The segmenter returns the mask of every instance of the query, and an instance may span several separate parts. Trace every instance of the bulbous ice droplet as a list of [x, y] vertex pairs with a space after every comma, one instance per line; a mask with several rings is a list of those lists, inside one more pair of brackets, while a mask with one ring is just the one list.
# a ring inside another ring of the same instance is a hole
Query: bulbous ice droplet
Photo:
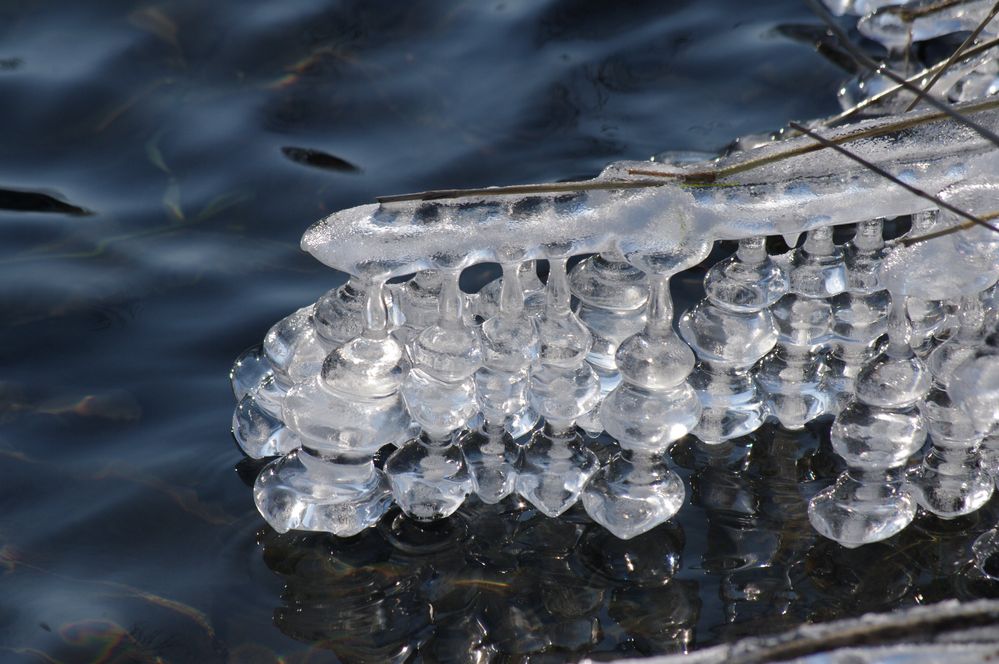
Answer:
[[531, 372], [529, 395], [532, 407], [547, 421], [560, 424], [569, 424], [596, 407], [600, 395], [599, 384], [592, 369], [588, 364], [583, 363], [575, 368], [565, 368], [558, 366], [543, 366]]
[[586, 483], [598, 468], [597, 456], [584, 446], [580, 435], [572, 430], [556, 430], [547, 424], [544, 429], [536, 432], [524, 450], [517, 478], [517, 492], [548, 517], [558, 517], [576, 503]]
[[693, 350], [699, 359], [736, 366], [751, 366], [774, 347], [778, 335], [768, 311], [742, 312], [727, 311], [707, 299], [696, 305], [682, 316], [679, 324], [680, 334]]
[[617, 354], [617, 364], [624, 380], [650, 390], [663, 390], [672, 388], [683, 382], [694, 367], [695, 359], [690, 347], [672, 332], [662, 338], [654, 338], [644, 333], [640, 333], [626, 339], [621, 345]]
[[457, 429], [464, 427], [477, 411], [477, 405], [475, 399], [475, 382], [469, 378], [455, 382], [447, 382], [439, 380], [419, 368], [413, 368], [407, 376], [400, 391], [413, 418], [423, 430], [435, 437], [442, 437]]
[[899, 467], [922, 446], [926, 436], [925, 425], [915, 406], [888, 409], [854, 400], [836, 418], [831, 430], [833, 448], [850, 466], [867, 470], [882, 470]]
[[926, 362], [934, 379], [934, 387], [921, 405], [931, 438], [932, 446], [924, 458], [920, 467], [913, 472], [911, 479], [917, 499], [925, 509], [943, 518], [951, 518], [972, 513], [988, 501], [994, 489], [992, 477], [981, 465], [979, 448], [983, 435], [969, 414], [952, 400], [948, 392], [948, 386], [956, 370], [973, 355], [983, 341], [982, 327], [983, 313], [978, 296], [968, 296], [962, 301], [961, 324], [956, 334], [934, 350]]
[[451, 438], [435, 439], [424, 433], [420, 438], [412, 440], [394, 452], [385, 463], [385, 471], [392, 488], [392, 495], [405, 513], [416, 520], [427, 521], [444, 518], [454, 513], [473, 489], [472, 479], [460, 448], [452, 443]]
[[299, 446], [300, 442], [297, 435], [286, 428], [282, 412], [287, 386], [279, 381], [275, 375], [266, 375], [256, 388], [245, 395], [235, 410], [233, 418], [233, 434], [241, 449], [252, 458], [259, 458], [288, 453]]
[[661, 459], [640, 456], [634, 460], [631, 452], [617, 456], [595, 474], [585, 488], [582, 499], [587, 512], [591, 517], [620, 539], [630, 539], [652, 529], [673, 517], [683, 504], [686, 492], [682, 479]]
[[784, 428], [797, 429], [827, 411], [832, 400], [833, 391], [824, 380], [826, 369], [823, 352], [830, 339], [832, 312], [829, 298], [844, 290], [846, 283], [842, 251], [832, 243], [831, 228], [825, 227], [808, 232], [803, 246], [792, 253], [788, 273], [790, 292], [779, 300], [771, 309], [778, 334], [778, 344], [762, 361], [757, 374], [758, 382], [767, 394], [767, 406]]
[[593, 341], [587, 359], [599, 373], [602, 369], [609, 373], [615, 372], [614, 355], [621, 341], [639, 331], [644, 325], [644, 308], [649, 293], [646, 275], [619, 257], [609, 254], [598, 254], [582, 261], [575, 266], [569, 276], [570, 289], [580, 303], [576, 313], [593, 335]]
[[456, 432], [463, 428], [478, 410], [473, 376], [482, 361], [478, 332], [468, 324], [464, 316], [465, 298], [459, 288], [459, 270], [449, 269], [443, 273], [436, 322], [410, 342], [409, 354], [414, 364], [400, 389], [407, 408], [423, 431], [420, 436], [409, 441], [393, 453], [386, 462], [385, 469], [396, 501], [407, 515], [418, 520], [431, 520], [447, 517], [458, 509], [472, 489], [472, 480], [461, 451], [454, 441]]
[[463, 435], [460, 444], [470, 471], [475, 492], [484, 503], [491, 504], [497, 503], [512, 493], [515, 489], [517, 476], [517, 467], [522, 449], [516, 445], [510, 433], [501, 426], [487, 426], [470, 431]]
[[584, 361], [590, 349], [592, 338], [590, 332], [574, 313], [567, 309], [563, 311], [544, 312], [539, 322], [540, 356], [542, 363], [554, 366], [573, 367]]
[[[653, 528], [672, 517], [682, 504], [685, 494], [682, 482], [668, 467], [665, 454], [672, 444], [697, 426], [701, 413], [701, 403], [686, 379], [694, 365], [694, 354], [676, 335], [672, 327], [673, 308], [669, 288], [670, 271], [693, 259], [693, 255], [662, 256], [658, 261], [643, 256], [640, 264], [661, 270], [650, 275], [645, 329], [622, 342], [615, 357], [623, 380], [605, 399], [600, 410], [600, 420], [622, 449], [594, 478], [586, 489], [584, 504], [590, 516], [620, 538], [631, 538]], [[706, 254], [710, 246], [700, 245], [694, 255]]]
[[763, 237], [742, 240], [735, 255], [718, 263], [709, 270], [704, 282], [707, 297], [682, 316], [679, 325], [680, 334], [697, 355], [699, 361], [689, 379], [703, 407], [700, 422], [693, 433], [706, 443], [717, 443], [750, 433], [761, 425], [766, 415], [763, 395], [750, 372], [755, 363], [772, 349], [777, 341], [777, 332], [769, 307], [779, 300], [787, 290], [788, 282], [783, 270], [768, 258]]
[[393, 332], [403, 343], [434, 323], [438, 317], [438, 303], [443, 282], [441, 273], [436, 270], [426, 270], [418, 273], [410, 280], [395, 290], [393, 300], [403, 324]]
[[[616, 364], [615, 355], [621, 341], [643, 329], [645, 321], [645, 305], [648, 295], [648, 286], [645, 274], [625, 261], [618, 252], [608, 252], [589, 257], [577, 264], [569, 275], [570, 289], [578, 301], [576, 313], [593, 335], [587, 361], [593, 368], [600, 383], [601, 401], [621, 380]], [[578, 424], [591, 435], [597, 435], [603, 430], [595, 409], [579, 418]]]
[[942, 518], [952, 518], [972, 513], [984, 505], [991, 497], [995, 487], [993, 479], [979, 464], [978, 447], [982, 437], [967, 414], [953, 403], [945, 390], [938, 387], [930, 392], [921, 406], [931, 438], [932, 446], [924, 458], [921, 466], [914, 471], [910, 479], [917, 500], [922, 507]]
[[313, 311], [313, 323], [318, 334], [329, 346], [336, 347], [362, 334], [364, 326], [364, 315], [370, 284], [352, 277], [344, 284], [338, 288], [330, 290], [317, 301]]
[[600, 418], [607, 432], [616, 439], [622, 448], [650, 453], [663, 453], [675, 441], [683, 437], [697, 426], [701, 413], [701, 405], [694, 390], [686, 382], [670, 389], [651, 390], [625, 382], [609, 394], [600, 410]]
[[865, 403], [882, 407], [895, 407], [912, 405], [924, 395], [930, 386], [930, 375], [924, 363], [914, 356], [899, 358], [894, 358], [886, 353], [874, 359], [863, 368], [858, 376], [856, 388], [857, 397]]
[[855, 235], [844, 250], [847, 290], [830, 300], [832, 313], [831, 344], [827, 380], [832, 396], [831, 412], [839, 412], [854, 394], [856, 378], [862, 366], [879, 352], [878, 341], [886, 332], [891, 299], [889, 292], [882, 287], [879, 277], [880, 267], [884, 257], [883, 220], [877, 219], [859, 223]]
[[411, 422], [399, 392], [402, 374], [403, 352], [399, 342], [388, 334], [383, 284], [371, 285], [367, 296], [362, 334], [336, 349], [326, 359], [321, 372], [293, 385], [282, 400], [282, 413], [287, 426], [300, 440], [302, 448], [268, 465], [255, 482], [254, 495], [258, 510], [279, 533], [294, 529], [330, 532], [342, 536], [354, 535], [377, 522], [393, 502], [386, 479], [373, 463], [371, 455], [384, 446], [401, 442], [407, 436]]
[[249, 392], [257, 387], [265, 377], [272, 374], [271, 368], [262, 351], [262, 346], [258, 344], [246, 350], [238, 356], [229, 373], [230, 383], [234, 394], [238, 403]]
[[298, 530], [328, 532], [345, 537], [355, 535], [376, 523], [392, 504], [392, 497], [384, 475], [365, 457], [342, 458], [333, 463], [308, 450], [299, 449], [267, 466], [257, 479], [254, 488], [254, 498], [258, 509], [270, 525], [279, 532]]
[[857, 472], [847, 471], [840, 475], [835, 484], [819, 493], [810, 501], [808, 511], [810, 523], [820, 534], [848, 548], [883, 540], [895, 535], [907, 526], [915, 516], [916, 502], [903, 482], [888, 480], [882, 474], [873, 479]]
[[539, 347], [537, 321], [526, 311], [519, 267], [511, 262], [502, 267], [507, 276], [502, 285], [500, 308], [496, 315], [483, 323], [480, 328], [483, 366], [476, 371], [475, 380], [477, 398], [480, 409], [486, 421], [504, 426], [517, 438], [533, 428], [538, 416], [530, 407], [528, 399], [529, 369], [538, 357]]
[[301, 309], [275, 324], [264, 337], [263, 351], [279, 384], [286, 388], [295, 382], [317, 374], [328, 352], [316, 333], [312, 320], [313, 305]]
[[817, 531], [849, 548], [888, 538], [905, 528], [915, 515], [915, 501], [900, 472], [909, 457], [921, 448], [926, 436], [926, 426], [917, 404], [929, 387], [929, 372], [908, 346], [909, 331], [903, 297], [894, 298], [889, 324], [889, 342], [886, 350], [861, 370], [856, 380], [856, 396], [836, 417], [831, 430], [833, 448], [846, 462], [849, 469], [838, 478], [835, 484], [814, 496], [809, 504], [809, 519]]
[[999, 335], [994, 334], [986, 339], [986, 343], [975, 351], [973, 355], [955, 369], [948, 383], [948, 391], [953, 399], [970, 417], [979, 431], [992, 431], [999, 422]]
[[262, 407], [255, 397], [255, 393], [249, 393], [242, 398], [233, 413], [232, 433], [240, 448], [251, 458], [262, 458], [285, 454], [299, 447], [301, 442], [297, 435], [285, 426], [284, 422], [276, 415]]
[[735, 255], [721, 261], [708, 270], [704, 282], [705, 293], [709, 299], [731, 311], [751, 313], [768, 308], [778, 301], [787, 291], [789, 285], [786, 273], [767, 256], [764, 242], [761, 237], [740, 241], [739, 251]]

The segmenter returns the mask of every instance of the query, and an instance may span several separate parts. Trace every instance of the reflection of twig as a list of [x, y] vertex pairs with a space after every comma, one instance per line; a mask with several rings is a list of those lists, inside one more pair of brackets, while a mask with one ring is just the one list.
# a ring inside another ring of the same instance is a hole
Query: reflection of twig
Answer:
[[[202, 628], [210, 638], [215, 639], [215, 632], [207, 615], [192, 606], [119, 582], [100, 579], [88, 579], [69, 576], [28, 562], [20, 558], [12, 563], [14, 569], [19, 567], [51, 576], [62, 581], [99, 586], [109, 588], [122, 595], [141, 600], [177, 613], [186, 616]], [[6, 552], [0, 549], [0, 559], [6, 556]]]
[[[973, 224], [979, 225], [999, 233], [999, 229], [980, 218], [953, 205], [936, 196], [911, 185], [869, 161], [793, 121], [791, 126], [819, 142], [825, 147], [830, 148], [863, 166], [867, 169], [905, 189], [911, 193], [934, 203], [940, 207], [966, 219]], [[908, 238], [902, 241], [906, 244], [911, 244], [928, 238], [930, 236], [923, 236], [918, 238]], [[959, 225], [938, 234], [943, 234], [959, 230]], [[999, 216], [998, 212], [989, 218]]]

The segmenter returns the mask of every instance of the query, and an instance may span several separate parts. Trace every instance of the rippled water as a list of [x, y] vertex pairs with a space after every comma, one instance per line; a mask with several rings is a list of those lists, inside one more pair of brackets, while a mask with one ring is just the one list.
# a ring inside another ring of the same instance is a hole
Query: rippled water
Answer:
[[675, 452], [693, 491], [678, 521], [625, 544], [608, 537], [580, 514], [556, 523], [509, 504], [498, 510], [470, 503], [456, 518], [425, 530], [396, 518], [356, 540], [274, 535], [255, 512], [247, 485], [256, 467], [241, 460], [227, 432], [233, 403], [225, 375], [232, 359], [277, 320], [343, 280], [297, 250], [303, 228], [323, 214], [391, 192], [559, 179], [596, 173], [608, 160], [646, 157], [662, 150], [718, 150], [736, 136], [835, 111], [834, 91], [845, 75], [785, 26], [817, 24], [798, 0], [604, 3], [560, 0], [445, 3], [299, 0], [264, 2], [6, 0], [0, 4], [0, 368], [0, 661], [388, 661], [462, 661], [497, 654], [512, 662], [677, 651], [799, 623], [945, 598], [994, 594], [971, 563], [971, 541], [995, 521], [995, 507], [955, 524], [924, 519], [891, 542], [850, 552], [817, 538], [807, 526], [804, 500], [833, 476], [832, 459], [812, 435], [762, 431], [755, 444], [712, 453], [684, 444]]

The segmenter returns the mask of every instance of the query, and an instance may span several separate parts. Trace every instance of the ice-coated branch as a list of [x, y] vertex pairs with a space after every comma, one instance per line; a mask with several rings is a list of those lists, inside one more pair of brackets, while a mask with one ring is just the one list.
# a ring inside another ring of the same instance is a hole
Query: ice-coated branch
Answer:
[[[533, 258], [614, 250], [627, 254], [671, 252], [695, 240], [739, 239], [763, 235], [795, 235], [815, 228], [920, 212], [933, 204], [806, 136], [774, 143], [714, 161], [680, 167], [649, 162], [615, 162], [596, 178], [585, 182], [433, 193], [352, 208], [334, 213], [310, 227], [302, 239], [302, 247], [325, 264], [350, 274], [386, 278], [431, 268], [459, 268], [512, 255]], [[999, 171], [999, 149], [976, 132], [935, 110], [924, 110], [824, 130], [822, 135], [912, 186], [934, 194], [966, 181], [994, 182]], [[956, 105], [955, 109], [991, 131], [999, 130], [999, 100]]]

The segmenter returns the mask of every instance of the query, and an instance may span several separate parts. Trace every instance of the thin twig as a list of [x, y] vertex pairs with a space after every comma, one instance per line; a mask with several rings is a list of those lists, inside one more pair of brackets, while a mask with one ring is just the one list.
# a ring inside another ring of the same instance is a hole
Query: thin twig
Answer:
[[[943, 64], [923, 87], [924, 93], [929, 94], [933, 86], [945, 72], [959, 57], [964, 50], [974, 42], [988, 24], [999, 12], [999, 2], [996, 2], [986, 17], [979, 24], [975, 29]], [[918, 103], [920, 99], [917, 96], [905, 109], [906, 112], [912, 110]]]
[[[940, 207], [966, 219], [973, 224], [980, 225], [999, 234], [999, 228], [947, 202], [936, 196], [911, 185], [869, 161], [831, 141], [798, 123], [792, 122], [791, 126], [831, 149], [856, 162], [871, 171], [905, 189], [911, 193], [934, 203]], [[910, 244], [917, 241], [913, 238], [904, 244]], [[955, 229], [947, 229], [949, 233]], [[926, 238], [933, 234], [929, 234]]]
[[970, 128], [981, 136], [999, 147], [999, 135], [957, 113], [946, 104], [927, 94], [917, 86], [913, 85], [887, 67], [875, 62], [850, 42], [848, 38], [839, 27], [830, 13], [818, 0], [806, 0], [806, 2], [826, 25], [836, 38], [840, 41], [840, 45], [860, 64], [877, 73], [883, 74], [930, 105]]
[[519, 195], [542, 194], [575, 193], [597, 190], [631, 189], [661, 186], [667, 183], [662, 180], [616, 180], [598, 181], [588, 180], [579, 182], [533, 184], [464, 189], [454, 189], [432, 190], [416, 193], [381, 196], [376, 197], [376, 201], [382, 204], [412, 201], [428, 201], [478, 196]]
[[[695, 171], [664, 172], [647, 169], [629, 169], [626, 173], [656, 179], [634, 180], [608, 180], [518, 185], [465, 189], [446, 189], [375, 197], [376, 201], [382, 204], [416, 201], [430, 201], [480, 196], [580, 193], [590, 191], [632, 189], [661, 186], [677, 182], [684, 185], [699, 186], [707, 185], [733, 175], [753, 170], [762, 166], [823, 149], [821, 145], [803, 144], [771, 154], [728, 166], [716, 167]], [[836, 141], [841, 143], [866, 138], [871, 138], [919, 126], [948, 117], [947, 113], [925, 111], [875, 127], [861, 127], [837, 137]], [[965, 113], [971, 114], [999, 108], [999, 97], [964, 104], [960, 109]]]
[[[822, 121], [822, 126], [830, 126], [849, 118], [868, 107], [880, 102], [895, 94], [899, 91], [906, 88], [897, 84], [892, 87], [865, 99], [853, 106], [836, 115]], [[999, 38], [994, 38], [960, 54], [960, 59], [968, 59], [985, 52], [999, 45]], [[906, 79], [909, 82], [914, 84], [924, 77], [940, 70], [946, 63], [940, 62]]]

